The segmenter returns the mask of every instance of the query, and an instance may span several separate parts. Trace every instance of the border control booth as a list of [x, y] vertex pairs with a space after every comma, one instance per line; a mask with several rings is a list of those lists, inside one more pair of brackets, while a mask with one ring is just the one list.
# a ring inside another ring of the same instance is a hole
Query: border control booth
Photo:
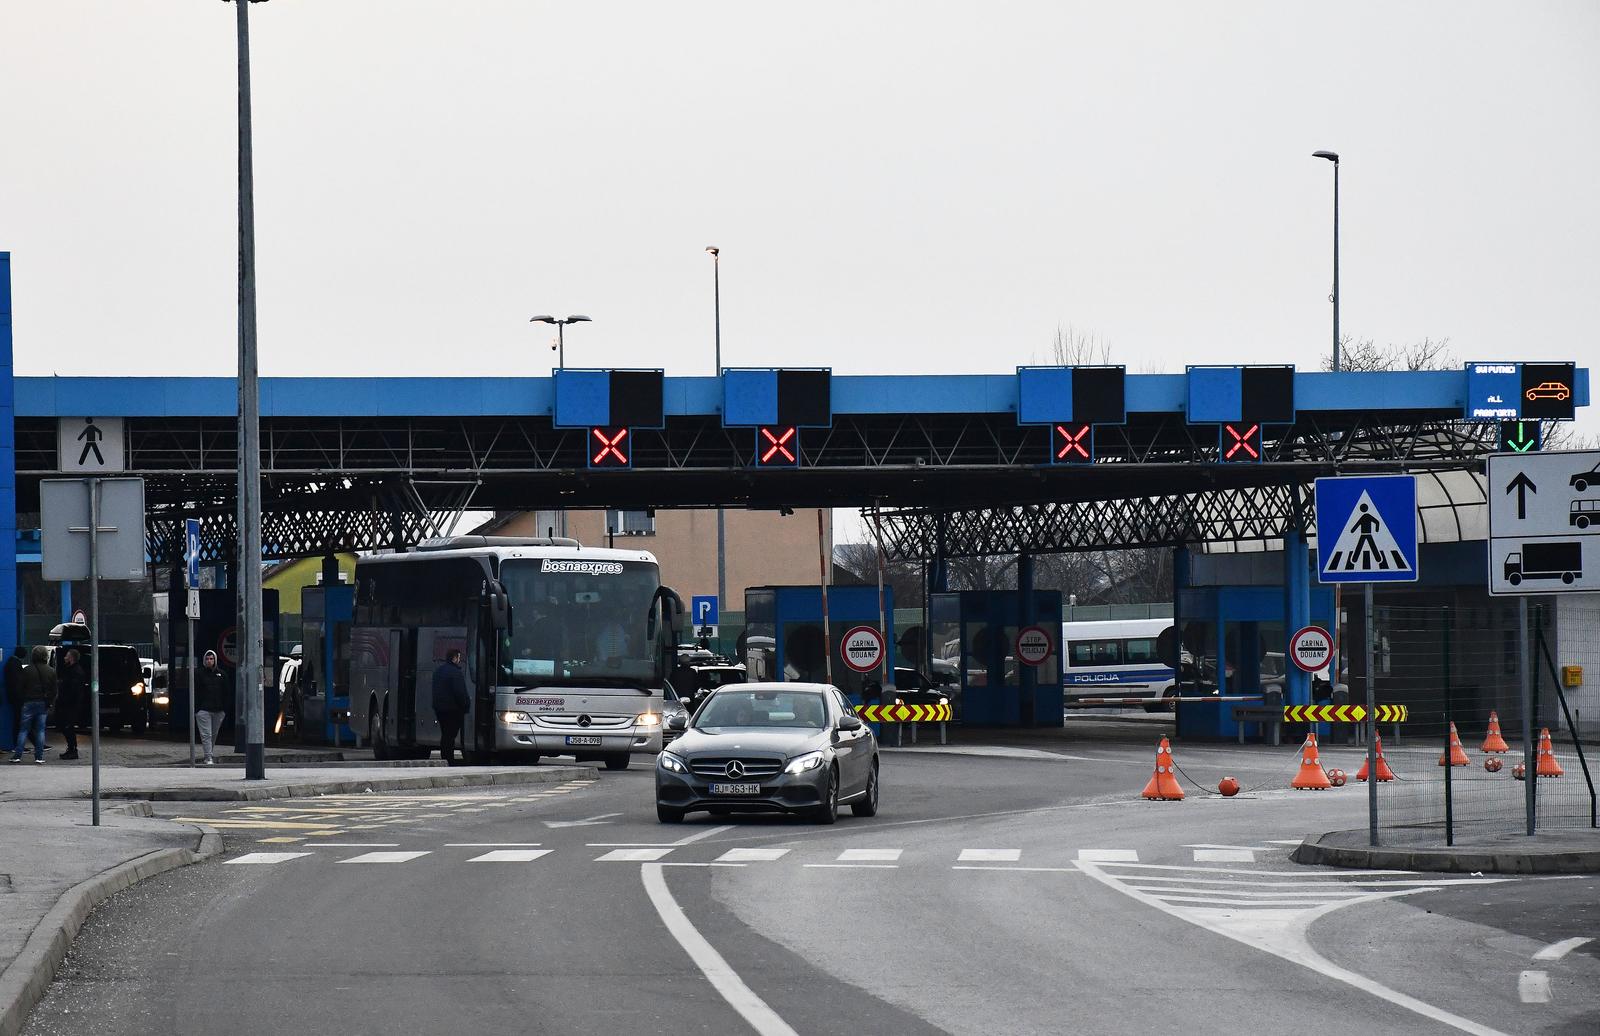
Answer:
[[1060, 592], [1000, 590], [937, 593], [930, 596], [931, 668], [953, 670], [958, 678], [957, 717], [964, 725], [989, 726], [1063, 727], [1063, 690], [1060, 651], [1062, 609]]
[[[892, 588], [884, 587], [881, 614], [878, 588], [874, 586], [831, 586], [827, 588], [827, 636], [824, 632], [822, 588], [815, 586], [767, 586], [750, 588], [745, 593], [746, 627], [741, 637], [740, 654], [746, 665], [747, 679], [753, 682], [768, 681], [829, 682], [830, 654], [832, 683], [844, 691], [854, 704], [861, 705], [864, 685], [869, 679], [887, 683], [883, 678], [895, 665]], [[862, 626], [878, 632], [883, 655], [871, 666], [860, 668], [860, 660], [848, 660], [846, 653], [850, 632]]]

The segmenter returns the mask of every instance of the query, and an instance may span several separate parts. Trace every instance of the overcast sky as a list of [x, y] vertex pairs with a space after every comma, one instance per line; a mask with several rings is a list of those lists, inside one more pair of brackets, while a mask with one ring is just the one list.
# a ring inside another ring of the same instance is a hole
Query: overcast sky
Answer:
[[[838, 373], [1002, 371], [1044, 356], [1058, 324], [1101, 335], [1131, 369], [1181, 370], [1189, 362], [1319, 362], [1330, 340], [1331, 167], [1310, 151], [1342, 152], [1344, 330], [1385, 343], [1448, 337], [1458, 359], [1577, 359], [1599, 367], [1600, 3], [934, 3], [597, 3], [274, 0], [252, 6], [261, 360], [263, 374], [547, 374], [552, 328], [526, 323], [533, 313], [588, 313], [595, 323], [570, 329], [569, 366], [656, 366], [680, 375], [712, 369], [711, 263], [704, 246], [721, 246], [725, 363], [831, 365]], [[18, 372], [231, 374], [235, 361], [234, 7], [213, 0], [0, 1], [0, 247], [13, 251]]]

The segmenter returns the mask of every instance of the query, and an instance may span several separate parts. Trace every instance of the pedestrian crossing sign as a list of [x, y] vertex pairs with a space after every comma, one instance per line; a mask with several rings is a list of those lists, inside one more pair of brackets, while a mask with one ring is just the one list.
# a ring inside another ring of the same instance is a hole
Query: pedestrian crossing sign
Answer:
[[1324, 583], [1415, 582], [1418, 578], [1418, 544], [1415, 476], [1408, 475], [1320, 478], [1314, 483], [1319, 580]]

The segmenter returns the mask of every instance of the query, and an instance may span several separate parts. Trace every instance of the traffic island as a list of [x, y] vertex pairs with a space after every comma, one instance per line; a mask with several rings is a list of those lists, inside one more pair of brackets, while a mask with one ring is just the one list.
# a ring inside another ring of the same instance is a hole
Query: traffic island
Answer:
[[1362, 869], [1390, 869], [1458, 873], [1539, 874], [1600, 874], [1600, 830], [1562, 827], [1530, 837], [1516, 834], [1476, 835], [1468, 842], [1446, 847], [1442, 840], [1409, 844], [1369, 846], [1369, 830], [1365, 829], [1336, 831], [1306, 838], [1289, 856], [1299, 864]]

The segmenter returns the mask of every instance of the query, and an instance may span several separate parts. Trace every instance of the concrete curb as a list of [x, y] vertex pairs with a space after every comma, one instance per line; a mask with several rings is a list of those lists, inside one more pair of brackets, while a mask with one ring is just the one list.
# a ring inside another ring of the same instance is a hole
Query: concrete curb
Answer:
[[1375, 847], [1326, 844], [1326, 840], [1349, 832], [1330, 832], [1305, 840], [1289, 854], [1295, 863], [1361, 869], [1389, 869], [1457, 873], [1542, 874], [1573, 874], [1600, 873], [1600, 850], [1541, 851], [1527, 852], [1487, 849]]
[[258, 801], [270, 799], [312, 797], [320, 795], [406, 790], [502, 786], [558, 783], [580, 776], [592, 775], [596, 769], [588, 766], [567, 765], [514, 771], [467, 772], [452, 768], [440, 773], [357, 779], [331, 779], [288, 784], [269, 784], [263, 787], [247, 785], [241, 780], [233, 784], [150, 789], [111, 789], [102, 791], [102, 798], [154, 801]]
[[223, 849], [220, 833], [206, 825], [191, 825], [201, 833], [195, 848], [170, 848], [153, 851], [94, 876], [66, 891], [35, 927], [20, 953], [0, 976], [0, 1036], [15, 1036], [20, 1033], [34, 1007], [42, 999], [82, 925], [94, 908], [111, 896], [150, 877], [209, 858]]

